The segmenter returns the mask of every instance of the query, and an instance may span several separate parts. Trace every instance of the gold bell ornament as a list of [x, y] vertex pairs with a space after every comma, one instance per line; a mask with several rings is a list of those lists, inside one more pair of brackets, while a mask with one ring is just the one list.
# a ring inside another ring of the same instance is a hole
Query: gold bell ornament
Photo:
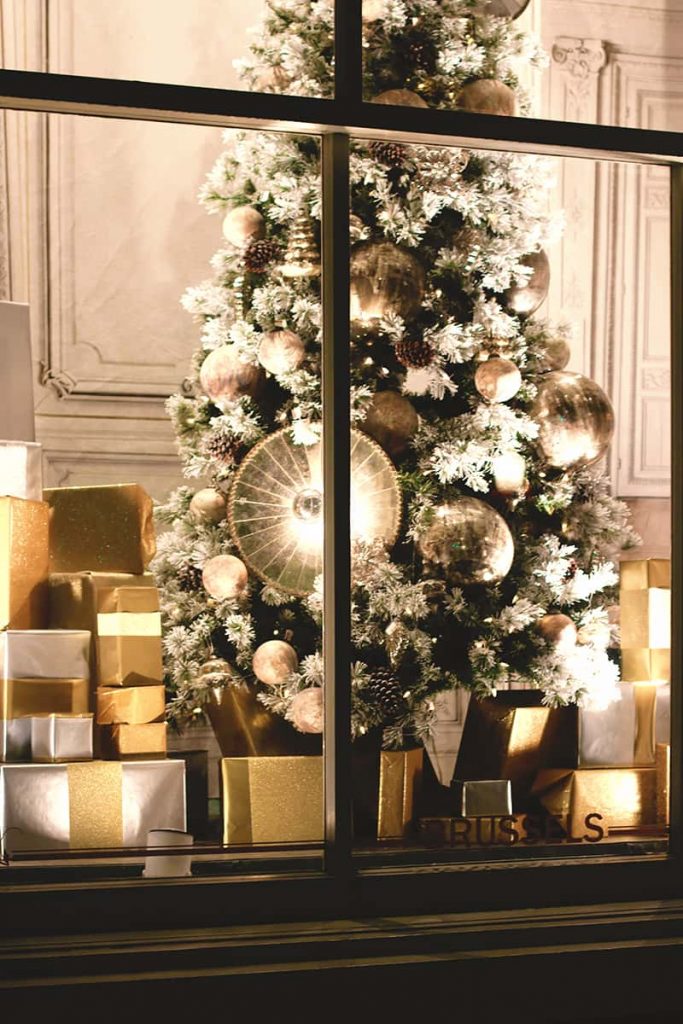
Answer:
[[281, 269], [282, 275], [289, 278], [301, 278], [318, 276], [321, 271], [319, 250], [315, 238], [312, 220], [306, 211], [302, 210], [295, 218], [290, 233], [288, 243]]

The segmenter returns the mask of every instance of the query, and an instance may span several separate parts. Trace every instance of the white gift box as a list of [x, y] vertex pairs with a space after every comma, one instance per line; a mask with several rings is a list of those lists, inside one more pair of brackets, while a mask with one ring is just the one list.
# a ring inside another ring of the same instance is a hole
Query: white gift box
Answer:
[[0, 633], [0, 668], [1, 678], [8, 679], [37, 678], [64, 679], [89, 679], [90, 632], [83, 630], [7, 630]]
[[93, 713], [68, 715], [52, 714], [41, 716], [35, 716], [30, 719], [31, 727], [31, 757], [34, 762], [65, 762], [93, 760]]
[[42, 447], [39, 443], [10, 440], [0, 440], [0, 496], [8, 496], [42, 502], [43, 490], [42, 467]]
[[3, 856], [23, 851], [125, 847], [145, 847], [149, 831], [157, 829], [186, 830], [185, 790], [185, 763], [176, 759], [133, 762], [113, 762], [93, 761], [65, 764], [13, 764], [0, 766], [0, 828]]
[[[622, 682], [619, 686], [621, 699], [601, 710], [585, 708], [579, 708], [579, 766], [608, 766], [613, 767], [632, 766], [636, 763], [654, 763], [654, 752], [657, 743], [670, 743], [670, 684], [645, 684]], [[645, 696], [654, 692], [654, 715], [639, 706], [639, 696]], [[648, 749], [652, 752], [646, 756], [638, 756], [638, 748], [642, 751]], [[648, 730], [650, 735], [643, 735]]]
[[[185, 856], [177, 855], [163, 855], [147, 856], [143, 873], [143, 877], [191, 877], [191, 869], [192, 859], [190, 855]], [[170, 829], [151, 830], [147, 837], [147, 847], [193, 847], [194, 837], [186, 832]]]
[[30, 760], [31, 756], [31, 718], [15, 718], [13, 719], [0, 719], [0, 762], [12, 762]]

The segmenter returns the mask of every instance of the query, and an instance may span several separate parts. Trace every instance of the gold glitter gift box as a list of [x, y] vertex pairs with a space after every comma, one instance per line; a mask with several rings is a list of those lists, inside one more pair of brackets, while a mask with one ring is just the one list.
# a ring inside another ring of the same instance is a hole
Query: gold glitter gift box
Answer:
[[223, 840], [226, 845], [246, 845], [266, 843], [308, 842], [323, 841], [323, 762], [320, 756], [290, 756], [222, 758], [221, 765], [223, 820]]
[[138, 484], [109, 485], [46, 489], [43, 496], [50, 509], [50, 573], [85, 571], [142, 574], [155, 554], [156, 546], [154, 531], [152, 499]]
[[422, 778], [424, 751], [422, 747], [405, 751], [380, 751], [379, 807], [377, 839], [390, 839], [401, 838], [410, 832], [414, 823], [414, 810]]
[[585, 833], [587, 815], [601, 814], [600, 826], [608, 830], [637, 830], [657, 825], [656, 772], [654, 767], [609, 768], [600, 767], [573, 770], [547, 769], [540, 772], [533, 786], [533, 793], [547, 812], [559, 817], [568, 834], [577, 839]]
[[156, 829], [185, 829], [185, 764], [178, 760], [155, 760], [125, 763], [96, 761], [68, 764], [28, 764], [0, 766], [0, 784], [3, 794], [0, 827], [3, 854], [10, 855], [16, 851], [126, 847], [144, 847], [147, 843], [147, 832]]
[[10, 497], [0, 497], [0, 629], [18, 629], [41, 628], [47, 624], [48, 530], [48, 506], [43, 502]]
[[91, 675], [93, 687], [104, 686], [159, 685], [163, 678], [161, 642], [161, 627], [158, 593], [151, 573], [133, 574], [126, 573], [81, 572], [51, 574], [49, 581], [49, 618], [51, 627], [90, 629], [93, 638], [91, 652]]

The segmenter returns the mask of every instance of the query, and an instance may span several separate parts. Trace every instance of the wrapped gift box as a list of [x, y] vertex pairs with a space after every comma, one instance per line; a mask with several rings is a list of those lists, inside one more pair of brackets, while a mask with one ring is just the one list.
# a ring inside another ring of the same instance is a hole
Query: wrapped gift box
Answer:
[[149, 830], [169, 828], [185, 830], [185, 800], [184, 765], [182, 761], [157, 760], [126, 763], [93, 761], [69, 764], [30, 764], [0, 766], [1, 814], [3, 853], [71, 848], [76, 849], [144, 846]]
[[623, 561], [620, 565], [620, 615], [621, 677], [624, 682], [653, 682], [670, 680], [671, 616], [671, 565], [668, 559], [642, 559], [630, 561]]
[[324, 824], [323, 803], [323, 764], [321, 756], [294, 756], [223, 758], [221, 762], [223, 809], [223, 840], [225, 845], [322, 841]]
[[64, 762], [93, 760], [93, 714], [54, 714], [31, 717], [31, 757], [34, 762]]
[[515, 809], [522, 809], [538, 771], [547, 766], [576, 767], [578, 760], [578, 731], [576, 707], [551, 708], [541, 705], [542, 694], [532, 691], [500, 692], [495, 698], [470, 699], [455, 771], [455, 778], [461, 781], [510, 779]]
[[512, 814], [512, 799], [511, 784], [509, 780], [473, 780], [467, 781], [453, 780], [452, 787], [455, 799], [454, 813], [462, 817], [503, 816]]
[[154, 556], [156, 548], [152, 515], [153, 511], [152, 501], [143, 488], [136, 484], [111, 485], [47, 489], [43, 496], [50, 508], [50, 573], [86, 571], [119, 572], [141, 574]]
[[379, 808], [377, 834], [378, 839], [401, 838], [410, 832], [414, 821], [414, 810], [422, 776], [424, 752], [422, 747], [406, 751], [380, 751]]
[[144, 758], [152, 756], [165, 757], [167, 748], [167, 727], [165, 722], [138, 724], [117, 724], [101, 726], [99, 732], [103, 757], [109, 759]]
[[15, 680], [33, 678], [68, 679], [79, 678], [89, 680], [90, 633], [86, 630], [58, 629], [51, 630], [29, 629], [23, 630], [7, 630], [0, 633], [0, 671], [4, 680]]
[[49, 616], [52, 627], [90, 629], [93, 639], [91, 651], [91, 676], [93, 685], [126, 686], [159, 685], [163, 678], [159, 600], [153, 577], [150, 573], [141, 574], [85, 572], [54, 574], [49, 579]]
[[32, 719], [28, 717], [10, 719], [6, 718], [0, 719], [0, 762], [13, 762], [31, 760], [31, 725]]
[[657, 743], [656, 750], [655, 768], [656, 772], [656, 793], [657, 823], [663, 827], [668, 826], [670, 822], [670, 790], [671, 768], [671, 745], [663, 743]]
[[165, 689], [163, 685], [146, 685], [127, 687], [100, 687], [97, 691], [97, 723], [102, 725], [122, 723], [136, 725], [162, 720], [165, 712]]
[[621, 699], [602, 709], [579, 708], [579, 765], [584, 766], [626, 766], [655, 764], [655, 744], [670, 742], [670, 684], [620, 683], [619, 690]]
[[578, 839], [586, 832], [586, 815], [597, 813], [602, 816], [601, 826], [609, 830], [620, 829], [638, 830], [644, 826], [657, 825], [656, 772], [654, 768], [635, 767], [629, 768], [601, 768], [570, 769], [547, 769], [540, 772], [533, 787], [533, 792], [547, 812], [562, 819], [569, 835]]
[[39, 443], [13, 440], [0, 440], [0, 494], [42, 503], [43, 494], [42, 475], [42, 447]]
[[43, 501], [32, 501], [11, 497], [0, 497], [0, 629], [23, 629], [40, 628], [47, 625], [48, 530], [48, 507]]

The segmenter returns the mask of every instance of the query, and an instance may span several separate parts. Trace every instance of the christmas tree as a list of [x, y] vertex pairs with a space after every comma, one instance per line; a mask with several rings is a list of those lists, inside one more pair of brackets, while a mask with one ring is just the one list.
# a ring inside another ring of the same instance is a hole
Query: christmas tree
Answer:
[[[372, 142], [351, 145], [352, 330], [352, 718], [355, 737], [380, 727], [387, 747], [428, 735], [438, 691], [462, 686], [482, 696], [520, 684], [543, 690], [545, 702], [609, 704], [618, 683], [618, 663], [610, 653], [615, 551], [631, 540], [626, 507], [611, 497], [602, 462], [614, 427], [610, 402], [596, 383], [565, 369], [570, 357], [568, 334], [532, 316], [547, 294], [549, 266], [545, 251], [559, 228], [546, 209], [553, 168], [537, 156]], [[180, 720], [200, 711], [220, 688], [246, 683], [261, 702], [305, 733], [322, 731], [322, 646], [320, 443], [320, 154], [317, 139], [232, 130], [200, 196], [205, 207], [222, 218], [223, 242], [212, 262], [213, 278], [187, 292], [182, 302], [200, 325], [200, 340], [187, 391], [168, 400], [186, 477], [196, 485], [178, 489], [159, 513], [169, 528], [160, 538], [155, 569], [162, 593], [171, 717]], [[507, 6], [480, 0], [367, 0], [364, 10], [365, 97], [384, 102], [512, 114], [529, 110], [516, 70], [544, 61], [536, 43], [518, 30]], [[242, 69], [246, 84], [264, 91], [329, 97], [333, 87], [332, 0], [268, 0], [264, 28]]]

